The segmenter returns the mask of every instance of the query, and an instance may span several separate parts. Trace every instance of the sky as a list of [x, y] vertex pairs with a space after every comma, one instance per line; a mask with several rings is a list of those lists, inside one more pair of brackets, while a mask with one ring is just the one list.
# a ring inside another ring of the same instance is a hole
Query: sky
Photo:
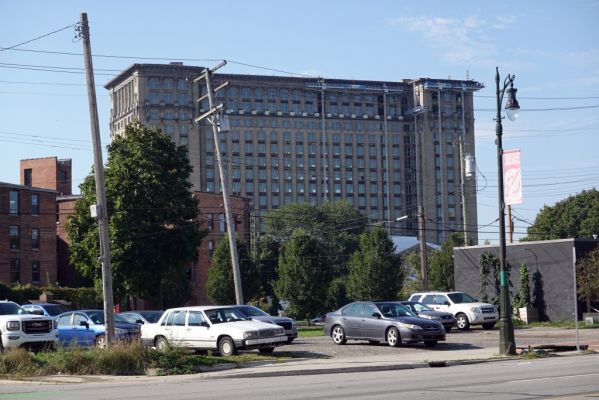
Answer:
[[599, 185], [599, 0], [545, 1], [454, 1], [432, 0], [424, 2], [392, 0], [367, 1], [343, 0], [287, 2], [283, 1], [89, 1], [0, 1], [0, 182], [19, 183], [19, 159], [42, 157], [72, 158], [74, 193], [93, 165], [89, 113], [81, 41], [76, 40], [73, 26], [87, 12], [90, 28], [102, 145], [109, 144], [109, 97], [102, 85], [132, 63], [182, 61], [187, 65], [213, 66], [223, 58], [231, 62], [218, 72], [275, 75], [304, 74], [334, 79], [402, 80], [426, 77], [435, 78], [472, 79], [484, 83], [485, 88], [474, 94], [475, 120], [479, 242], [498, 243], [497, 152], [495, 141], [495, 67], [499, 67], [502, 82], [508, 74], [514, 75], [521, 111], [518, 121], [503, 121], [503, 149], [521, 149], [523, 204], [513, 205], [514, 240], [521, 238], [544, 205], [551, 206], [566, 198]]

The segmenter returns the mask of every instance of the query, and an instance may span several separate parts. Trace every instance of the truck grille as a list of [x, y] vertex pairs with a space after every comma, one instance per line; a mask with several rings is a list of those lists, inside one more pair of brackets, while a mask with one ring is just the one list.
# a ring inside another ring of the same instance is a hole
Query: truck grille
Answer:
[[24, 333], [29, 334], [35, 334], [48, 333], [52, 331], [52, 320], [31, 320], [29, 321], [22, 321], [22, 329]]
[[495, 313], [495, 309], [492, 307], [486, 307], [482, 308], [482, 313], [485, 314], [490, 314]]
[[440, 328], [436, 325], [422, 325], [423, 329], [429, 331], [436, 331]]
[[275, 330], [273, 329], [261, 329], [263, 330], [259, 330], [259, 337], [262, 338], [267, 338], [274, 337], [275, 335]]

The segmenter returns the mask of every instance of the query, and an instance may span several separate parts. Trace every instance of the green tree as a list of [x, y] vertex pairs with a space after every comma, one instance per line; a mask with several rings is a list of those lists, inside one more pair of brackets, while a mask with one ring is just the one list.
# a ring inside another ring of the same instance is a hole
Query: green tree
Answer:
[[349, 273], [347, 289], [349, 297], [356, 300], [369, 300], [373, 301], [388, 300], [394, 300], [402, 285], [400, 259], [395, 253], [395, 247], [385, 230], [380, 227], [376, 227], [371, 230], [364, 232], [360, 237], [360, 244], [358, 249], [351, 257], [349, 263]]
[[557, 203], [553, 206], [545, 206], [537, 215], [535, 219], [534, 224], [527, 228], [527, 235], [522, 241], [533, 240], [545, 240], [569, 238], [584, 237], [590, 237], [594, 234], [599, 233], [599, 191], [592, 189], [569, 197], [566, 199]]
[[[207, 289], [208, 298], [216, 304], [236, 304], [234, 280], [228, 235], [219, 241], [215, 247], [211, 261], [211, 266], [208, 272]], [[247, 246], [236, 237], [241, 282], [244, 302], [251, 300], [256, 300], [260, 292], [260, 278], [254, 262], [249, 256]]]
[[429, 257], [428, 266], [428, 282], [430, 290], [450, 291], [455, 289], [454, 276], [454, 265], [453, 248], [461, 246], [464, 244], [464, 238], [462, 233], [458, 233], [456, 232], [449, 235], [447, 239], [443, 242], [440, 250], [432, 252]]
[[[198, 229], [196, 200], [191, 196], [189, 179], [192, 169], [184, 146], [178, 147], [165, 135], [158, 130], [149, 129], [137, 122], [126, 127], [125, 135], [115, 138], [108, 147], [108, 160], [105, 169], [105, 180], [109, 226], [114, 295], [117, 302], [129, 296], [147, 299], [157, 307], [166, 307], [182, 303], [188, 299], [190, 291], [187, 268], [196, 257], [196, 249], [205, 233]], [[101, 288], [101, 270], [98, 260], [99, 254], [98, 231], [96, 222], [90, 217], [89, 206], [96, 203], [94, 176], [90, 174], [80, 186], [82, 197], [76, 204], [74, 213], [67, 223], [67, 231], [71, 240], [71, 262], [85, 278], [94, 279], [97, 288]]]
[[586, 300], [587, 312], [591, 312], [590, 308], [591, 300], [595, 300], [599, 299], [599, 248], [596, 248], [583, 257], [577, 264], [577, 278], [578, 290], [580, 299]]
[[413, 251], [406, 254], [401, 257], [402, 281], [402, 287], [397, 297], [401, 300], [407, 300], [412, 294], [423, 290], [423, 285], [421, 276], [420, 259], [418, 252]]
[[[496, 272], [499, 268], [499, 261], [498, 257], [494, 254], [487, 252], [481, 254], [479, 262], [481, 287], [480, 285], [480, 302], [490, 303], [487, 289], [489, 282], [489, 275], [492, 271], [496, 276]], [[494, 278], [494, 283], [496, 280]]]
[[327, 291], [331, 278], [331, 271], [326, 264], [326, 260], [320, 256], [322, 253], [320, 241], [302, 228], [296, 228], [286, 243], [282, 246], [277, 271], [278, 278], [275, 284], [275, 292], [279, 298], [284, 299], [289, 302], [289, 313], [294, 316], [308, 319], [317, 314], [324, 311]]
[[519, 308], [523, 308], [531, 306], [531, 292], [530, 288], [528, 267], [526, 263], [522, 263], [520, 267], [519, 274], [519, 293], [513, 297], [513, 307], [516, 312]]

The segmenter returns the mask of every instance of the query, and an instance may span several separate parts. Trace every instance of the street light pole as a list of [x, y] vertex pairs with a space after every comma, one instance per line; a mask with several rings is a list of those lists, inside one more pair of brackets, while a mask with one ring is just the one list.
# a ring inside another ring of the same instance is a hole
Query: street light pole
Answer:
[[498, 194], [499, 216], [499, 250], [500, 272], [500, 336], [499, 353], [505, 355], [515, 355], [516, 349], [512, 319], [512, 310], [509, 293], [509, 283], [506, 268], [506, 249], [505, 226], [505, 209], [503, 167], [502, 126], [501, 106], [505, 92], [508, 87], [508, 100], [506, 106], [506, 113], [509, 119], [513, 121], [517, 116], [517, 111], [519, 107], [516, 97], [516, 89], [513, 88], [513, 82], [516, 76], [508, 74], [504, 81], [502, 90], [500, 87], [500, 78], [498, 68], [496, 66], [496, 92], [497, 98], [496, 133], [497, 156], [498, 172]]

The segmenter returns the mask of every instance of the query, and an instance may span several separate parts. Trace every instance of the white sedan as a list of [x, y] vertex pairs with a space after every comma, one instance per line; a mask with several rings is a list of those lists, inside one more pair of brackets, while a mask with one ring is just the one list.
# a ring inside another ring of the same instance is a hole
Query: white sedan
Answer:
[[141, 339], [144, 344], [162, 349], [172, 346], [183, 347], [196, 350], [216, 350], [223, 356], [235, 355], [239, 349], [249, 350], [256, 349], [263, 353], [271, 353], [276, 346], [283, 344], [288, 340], [282, 327], [264, 322], [249, 319], [234, 306], [193, 306], [167, 309], [156, 324], [145, 324], [141, 326]]

